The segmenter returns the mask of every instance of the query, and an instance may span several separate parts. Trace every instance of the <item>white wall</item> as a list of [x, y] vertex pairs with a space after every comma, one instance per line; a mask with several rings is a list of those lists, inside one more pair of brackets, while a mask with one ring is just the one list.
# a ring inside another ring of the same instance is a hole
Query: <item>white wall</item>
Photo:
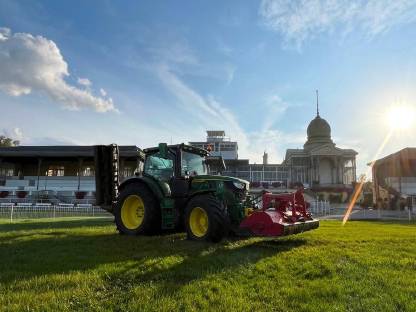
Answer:
[[332, 163], [327, 159], [321, 159], [319, 163], [319, 174], [320, 178], [319, 180], [320, 184], [331, 184], [333, 183], [332, 174]]

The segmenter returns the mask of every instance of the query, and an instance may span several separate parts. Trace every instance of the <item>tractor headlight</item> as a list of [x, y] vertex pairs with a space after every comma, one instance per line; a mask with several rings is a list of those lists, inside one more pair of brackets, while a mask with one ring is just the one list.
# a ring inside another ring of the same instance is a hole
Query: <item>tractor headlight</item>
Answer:
[[239, 189], [243, 190], [245, 187], [245, 183], [239, 182], [235, 182], [234, 180], [233, 185], [238, 189]]

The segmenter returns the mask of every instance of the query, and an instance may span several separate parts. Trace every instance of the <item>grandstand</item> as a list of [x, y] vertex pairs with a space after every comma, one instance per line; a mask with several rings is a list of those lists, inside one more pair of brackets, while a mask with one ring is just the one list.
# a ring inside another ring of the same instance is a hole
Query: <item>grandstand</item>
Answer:
[[[95, 205], [95, 165], [94, 146], [20, 146], [16, 147], [0, 147], [0, 206], [7, 206], [14, 205], [19, 207], [34, 206], [43, 207], [41, 206], [57, 205], [61, 207], [72, 207], [87, 208]], [[119, 146], [120, 158], [119, 171], [121, 180], [132, 176], [142, 169], [142, 161], [139, 148], [135, 146]]]

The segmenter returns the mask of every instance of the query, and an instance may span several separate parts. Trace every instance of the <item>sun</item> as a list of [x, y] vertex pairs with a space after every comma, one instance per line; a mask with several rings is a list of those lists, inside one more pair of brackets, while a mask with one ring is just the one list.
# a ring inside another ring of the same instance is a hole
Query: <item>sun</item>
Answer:
[[386, 118], [388, 123], [392, 129], [399, 129], [404, 130], [416, 126], [416, 112], [415, 108], [408, 106], [392, 106], [386, 113]]

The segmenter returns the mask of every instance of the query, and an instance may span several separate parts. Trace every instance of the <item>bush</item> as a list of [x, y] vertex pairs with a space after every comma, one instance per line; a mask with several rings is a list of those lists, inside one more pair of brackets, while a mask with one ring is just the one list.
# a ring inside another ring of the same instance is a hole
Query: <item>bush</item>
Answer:
[[360, 204], [360, 206], [365, 208], [372, 207], [373, 205], [373, 196], [370, 192], [370, 194], [365, 194], [363, 195], [363, 199]]
[[76, 194], [75, 195], [76, 199], [84, 199], [84, 198], [86, 194], [86, 192], [82, 191], [78, 191], [74, 193]]
[[330, 203], [341, 203], [342, 199], [342, 194], [332, 194], [332, 192], [329, 196], [329, 199]]
[[16, 194], [17, 197], [20, 198], [25, 198], [27, 195], [27, 191], [17, 191]]
[[302, 183], [303, 182], [295, 182], [290, 184], [290, 188], [302, 188], [304, 187]]
[[251, 182], [250, 185], [250, 187], [255, 188], [261, 187], [260, 186], [260, 182]]

